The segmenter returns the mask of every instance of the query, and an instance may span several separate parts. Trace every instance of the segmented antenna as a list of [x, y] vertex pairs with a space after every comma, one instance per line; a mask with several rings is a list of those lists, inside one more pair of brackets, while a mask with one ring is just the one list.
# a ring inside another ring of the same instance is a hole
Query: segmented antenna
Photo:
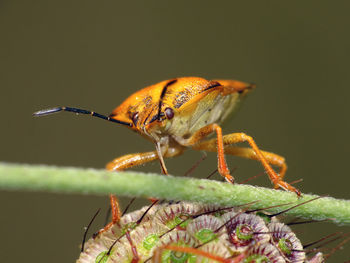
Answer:
[[55, 113], [62, 111], [72, 112], [78, 114], [84, 114], [103, 119], [109, 121], [128, 126], [130, 126], [131, 128], [132, 124], [130, 123], [121, 121], [111, 118], [111, 117], [100, 114], [93, 111], [69, 107], [56, 107], [54, 108], [46, 109], [38, 111], [33, 113], [33, 116], [37, 117], [42, 116], [43, 116]]

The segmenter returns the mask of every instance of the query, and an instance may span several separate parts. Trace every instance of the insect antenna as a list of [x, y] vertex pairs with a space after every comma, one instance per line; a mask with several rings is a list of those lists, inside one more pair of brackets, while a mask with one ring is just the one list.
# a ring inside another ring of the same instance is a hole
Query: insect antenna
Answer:
[[81, 248], [81, 252], [85, 251], [84, 250], [84, 246], [86, 241], [86, 237], [89, 229], [91, 226], [93, 222], [97, 216], [101, 209], [99, 208], [94, 215], [90, 221], [88, 225], [85, 229], [85, 231], [83, 237]]
[[43, 116], [55, 113], [62, 111], [72, 112], [78, 114], [84, 114], [103, 119], [109, 121], [128, 126], [132, 127], [132, 124], [127, 122], [117, 120], [108, 116], [103, 115], [92, 111], [81, 109], [69, 107], [55, 107], [57, 108], [53, 108], [41, 110], [33, 113], [33, 116], [37, 117], [42, 116]]

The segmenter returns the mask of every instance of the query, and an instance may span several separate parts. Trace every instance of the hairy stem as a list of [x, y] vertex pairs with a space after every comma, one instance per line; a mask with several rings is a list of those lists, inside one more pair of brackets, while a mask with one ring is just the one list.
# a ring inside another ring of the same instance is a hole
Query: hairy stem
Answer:
[[[185, 178], [143, 173], [130, 171], [126, 172], [109, 172], [104, 170], [72, 168], [37, 165], [24, 165], [0, 163], [0, 189], [7, 190], [18, 190], [39, 191], [63, 193], [73, 193], [105, 195], [111, 193], [121, 196], [140, 197], [152, 197], [160, 199], [197, 201], [225, 206], [233, 206], [258, 201], [251, 205], [250, 209], [258, 209], [293, 202], [288, 206], [279, 207], [268, 209], [269, 212], [276, 213], [293, 205], [307, 201], [318, 196], [304, 194], [302, 198], [298, 198], [294, 193], [246, 185], [234, 185], [210, 180]], [[314, 220], [331, 219], [340, 224], [350, 224], [350, 201], [337, 199], [329, 197], [324, 197], [289, 210], [287, 214]]]

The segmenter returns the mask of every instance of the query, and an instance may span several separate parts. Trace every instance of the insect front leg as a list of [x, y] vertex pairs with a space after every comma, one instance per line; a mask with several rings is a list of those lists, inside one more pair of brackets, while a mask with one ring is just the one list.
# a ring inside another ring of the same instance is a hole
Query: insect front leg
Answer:
[[[255, 154], [254, 158], [252, 152], [246, 151], [244, 156], [252, 159], [257, 159], [261, 162], [271, 181], [274, 184], [275, 188], [282, 188], [289, 191], [295, 192], [299, 196], [301, 195], [299, 191], [295, 188], [289, 184], [283, 181], [284, 174], [281, 176], [275, 173], [275, 172], [271, 167], [268, 160], [270, 160], [270, 163], [274, 162], [278, 159], [276, 155], [267, 152], [265, 157], [264, 152], [260, 151], [260, 150], [251, 136], [249, 136], [244, 133], [232, 133], [223, 137], [223, 145], [229, 145], [234, 144], [242, 142], [248, 142], [252, 150]], [[210, 140], [201, 142], [192, 147], [198, 150], [205, 150], [212, 151], [215, 144], [215, 140]], [[283, 174], [286, 169], [286, 164], [280, 166]], [[231, 150], [231, 153], [234, 153], [235, 150]], [[243, 151], [240, 152], [243, 154]]]
[[[158, 159], [157, 151], [151, 151], [149, 152], [128, 154], [115, 159], [106, 165], [106, 169], [110, 171], [119, 171], [124, 170], [129, 168], [147, 163]], [[112, 221], [103, 228], [99, 233], [105, 232], [113, 226], [113, 225], [119, 221], [120, 217], [119, 205], [115, 196], [116, 195], [109, 194], [110, 199], [112, 216]], [[177, 148], [169, 148], [167, 152], [164, 155], [165, 158], [172, 157], [179, 155], [183, 153], [183, 147], [179, 147]]]
[[151, 152], [138, 153], [128, 154], [117, 158], [106, 164], [106, 169], [110, 171], [119, 171], [127, 169], [132, 167], [135, 166], [141, 165], [145, 163], [153, 161], [158, 159], [158, 156], [156, 151], [149, 151]]
[[[110, 171], [119, 171], [127, 169], [136, 166], [142, 165], [149, 162], [154, 161], [158, 159], [158, 156], [157, 151], [149, 151], [151, 152], [137, 153], [136, 153], [124, 155], [113, 160], [106, 165], [106, 169]], [[166, 152], [165, 152], [163, 157], [166, 158], [174, 157], [182, 154], [184, 150], [184, 148], [180, 146], [176, 147], [169, 147]]]
[[121, 217], [121, 213], [119, 203], [116, 196], [111, 194], [108, 196], [110, 197], [110, 201], [112, 214], [112, 222], [109, 223], [94, 236], [96, 236], [108, 230], [115, 224], [119, 222]]

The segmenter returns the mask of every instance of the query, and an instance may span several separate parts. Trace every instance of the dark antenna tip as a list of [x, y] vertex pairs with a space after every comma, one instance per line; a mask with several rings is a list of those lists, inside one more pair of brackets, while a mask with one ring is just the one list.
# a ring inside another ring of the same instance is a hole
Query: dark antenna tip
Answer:
[[37, 117], [42, 116], [48, 115], [51, 114], [64, 110], [64, 108], [62, 107], [56, 107], [54, 108], [46, 109], [38, 111], [33, 113], [33, 116]]
[[128, 122], [120, 121], [116, 119], [97, 113], [93, 111], [76, 108], [70, 107], [56, 107], [54, 108], [46, 109], [35, 112], [33, 114], [34, 117], [38, 117], [47, 115], [55, 113], [62, 111], [72, 112], [78, 114], [82, 114], [89, 115], [112, 122], [118, 123], [124, 125], [131, 127], [132, 127], [132, 124]]

